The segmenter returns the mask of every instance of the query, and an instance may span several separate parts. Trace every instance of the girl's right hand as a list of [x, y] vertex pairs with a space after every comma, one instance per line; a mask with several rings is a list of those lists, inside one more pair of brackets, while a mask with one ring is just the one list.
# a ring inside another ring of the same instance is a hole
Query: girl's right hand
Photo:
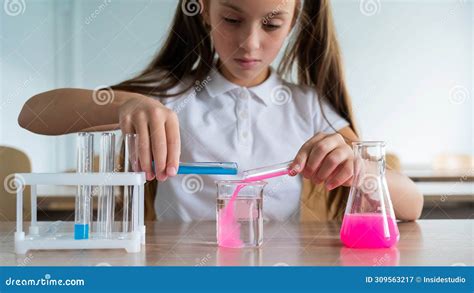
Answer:
[[[119, 119], [120, 127], [123, 133], [137, 133], [139, 141], [139, 160], [141, 169], [146, 173], [146, 180], [152, 180], [155, 176], [160, 181], [164, 181], [170, 176], [175, 176], [179, 167], [180, 147], [180, 141], [179, 122], [176, 113], [166, 107], [157, 100], [141, 95], [132, 95], [134, 96], [122, 104], [119, 108]], [[152, 160], [154, 160], [154, 170], [152, 170]]]

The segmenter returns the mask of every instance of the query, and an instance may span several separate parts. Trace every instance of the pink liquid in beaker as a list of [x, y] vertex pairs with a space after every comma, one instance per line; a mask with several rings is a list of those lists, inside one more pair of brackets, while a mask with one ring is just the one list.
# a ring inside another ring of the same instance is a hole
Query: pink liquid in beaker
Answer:
[[218, 245], [223, 247], [238, 248], [243, 247], [243, 243], [240, 237], [240, 225], [237, 221], [234, 215], [234, 203], [239, 192], [245, 185], [238, 185], [233, 193], [231, 198], [225, 207], [225, 208], [219, 211], [218, 220], [219, 224], [218, 228]]
[[[218, 228], [218, 232], [217, 241], [219, 246], [223, 247], [236, 248], [240, 248], [244, 246], [244, 244], [240, 236], [241, 231], [240, 226], [234, 214], [234, 207], [239, 191], [246, 185], [242, 184], [237, 186], [225, 208], [219, 211], [218, 218], [219, 223]], [[279, 176], [286, 175], [290, 172], [288, 170], [280, 171], [257, 176], [249, 177], [242, 180], [245, 183], [258, 181]]]
[[386, 218], [386, 223], [384, 223], [384, 216], [381, 214], [376, 214], [367, 213], [363, 214], [346, 214], [344, 217], [340, 233], [341, 240], [346, 247], [353, 248], [386, 248], [391, 247], [397, 243], [399, 239], [399, 232], [396, 220], [388, 216]]

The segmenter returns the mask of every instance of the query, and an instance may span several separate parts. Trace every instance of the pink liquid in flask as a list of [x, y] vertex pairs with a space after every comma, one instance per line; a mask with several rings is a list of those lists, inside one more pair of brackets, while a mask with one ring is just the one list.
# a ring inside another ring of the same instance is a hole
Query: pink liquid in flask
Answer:
[[[235, 248], [239, 248], [244, 247], [244, 244], [240, 237], [240, 225], [237, 220], [234, 214], [234, 208], [236, 199], [240, 190], [246, 186], [242, 184], [237, 186], [231, 197], [231, 198], [227, 205], [224, 209], [220, 210], [218, 217], [219, 222], [218, 237], [217, 241], [219, 246], [224, 247]], [[262, 175], [249, 177], [242, 180], [242, 182], [248, 183], [262, 180], [274, 177], [286, 175], [290, 172], [287, 170], [282, 170], [284, 171], [279, 171]]]
[[395, 219], [389, 216], [386, 217], [386, 221], [384, 221], [385, 217], [381, 214], [369, 213], [363, 213], [359, 214], [346, 214], [344, 217], [340, 234], [341, 240], [346, 247], [353, 248], [386, 248], [391, 247], [397, 243], [399, 239], [399, 230]]

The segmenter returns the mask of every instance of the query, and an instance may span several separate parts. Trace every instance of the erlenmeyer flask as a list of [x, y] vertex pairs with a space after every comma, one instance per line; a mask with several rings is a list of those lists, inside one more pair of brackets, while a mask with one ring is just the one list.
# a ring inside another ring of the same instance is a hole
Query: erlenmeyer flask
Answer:
[[397, 243], [399, 239], [399, 233], [385, 177], [385, 143], [380, 141], [353, 142], [354, 160], [354, 177], [347, 204], [340, 233], [341, 240], [345, 246], [352, 248], [382, 248], [391, 247]]

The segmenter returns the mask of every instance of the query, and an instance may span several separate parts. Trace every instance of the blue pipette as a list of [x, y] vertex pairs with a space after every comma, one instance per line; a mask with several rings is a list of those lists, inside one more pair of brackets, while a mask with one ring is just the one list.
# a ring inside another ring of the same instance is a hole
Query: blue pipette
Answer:
[[[213, 175], [238, 175], [238, 167], [237, 163], [233, 162], [200, 162], [184, 163], [180, 162], [177, 174], [190, 174]], [[154, 168], [154, 162], [152, 162], [153, 170]]]
[[238, 172], [238, 167], [237, 163], [233, 162], [196, 162], [194, 163], [180, 163], [178, 169], [177, 174], [196, 174], [217, 175], [236, 175]]

